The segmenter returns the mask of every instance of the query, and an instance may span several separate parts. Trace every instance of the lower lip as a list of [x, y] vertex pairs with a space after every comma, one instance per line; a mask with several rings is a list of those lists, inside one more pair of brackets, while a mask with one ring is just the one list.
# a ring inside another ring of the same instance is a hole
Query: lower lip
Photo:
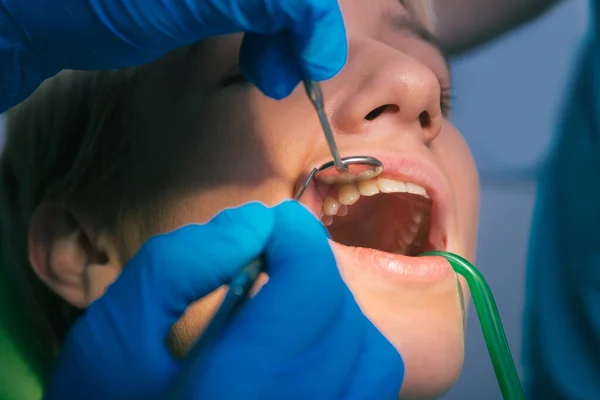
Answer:
[[385, 280], [418, 281], [432, 283], [456, 276], [451, 266], [444, 258], [435, 256], [412, 257], [385, 252], [366, 248], [346, 246], [333, 241], [329, 241], [336, 255], [350, 258], [358, 262], [366, 268], [371, 269], [374, 274], [381, 275]]

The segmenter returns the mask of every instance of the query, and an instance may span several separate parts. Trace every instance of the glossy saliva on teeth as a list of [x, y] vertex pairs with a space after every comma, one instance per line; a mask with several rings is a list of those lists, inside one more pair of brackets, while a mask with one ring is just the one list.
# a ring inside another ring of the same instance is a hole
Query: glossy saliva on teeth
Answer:
[[336, 173], [319, 177], [319, 180], [327, 184], [334, 184], [338, 185], [343, 184], [349, 184], [373, 179], [377, 176], [383, 171], [382, 167], [378, 167], [366, 170], [357, 174], [349, 173]]
[[324, 201], [322, 211], [324, 224], [328, 225], [332, 223], [326, 217], [339, 216], [347, 215], [347, 207], [356, 204], [361, 196], [373, 196], [382, 193], [406, 193], [420, 196], [429, 199], [430, 197], [425, 188], [419, 185], [413, 183], [394, 180], [385, 178], [378, 177], [373, 179], [365, 180], [359, 182], [346, 184], [340, 186], [336, 197], [327, 196]]

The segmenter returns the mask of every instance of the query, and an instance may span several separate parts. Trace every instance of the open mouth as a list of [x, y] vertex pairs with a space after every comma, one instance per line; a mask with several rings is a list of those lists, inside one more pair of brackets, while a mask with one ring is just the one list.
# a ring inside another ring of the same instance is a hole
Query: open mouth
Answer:
[[432, 261], [414, 257], [431, 250], [446, 250], [450, 202], [449, 189], [435, 168], [422, 162], [394, 156], [388, 157], [375, 156], [384, 163], [384, 171], [380, 176], [373, 178], [336, 179], [331, 176], [316, 176], [307, 190], [307, 199], [303, 201], [315, 215], [320, 216], [323, 225], [327, 227], [335, 247], [366, 264], [374, 264], [378, 270], [391, 270], [406, 275], [445, 275], [448, 268], [447, 262], [432, 268]]
[[[415, 256], [432, 249], [428, 239], [430, 227], [431, 198], [426, 189], [417, 184], [383, 177], [379, 177], [358, 182], [341, 185], [329, 185], [321, 213], [321, 220], [328, 229], [333, 240], [347, 246], [368, 248], [402, 255]], [[323, 185], [320, 181], [317, 185]]]

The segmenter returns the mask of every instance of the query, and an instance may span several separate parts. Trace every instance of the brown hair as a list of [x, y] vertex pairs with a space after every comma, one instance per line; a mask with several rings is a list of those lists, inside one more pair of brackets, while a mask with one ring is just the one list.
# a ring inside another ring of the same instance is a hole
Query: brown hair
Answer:
[[[123, 183], [123, 169], [129, 150], [129, 143], [122, 126], [125, 121], [124, 111], [135, 80], [135, 70], [126, 69], [109, 72], [89, 72], [65, 71], [41, 85], [32, 96], [8, 112], [5, 146], [0, 161], [0, 263], [4, 277], [18, 290], [13, 294], [24, 308], [39, 341], [37, 350], [42, 362], [52, 360], [70, 325], [80, 312], [41, 283], [29, 266], [27, 244], [29, 222], [33, 212], [43, 202], [57, 202], [72, 208], [88, 211], [99, 229], [109, 229], [116, 226], [119, 206], [110, 200], [118, 197]], [[110, 188], [112, 195], [103, 199], [101, 195], [103, 188]], [[91, 192], [96, 200], [92, 203]]]

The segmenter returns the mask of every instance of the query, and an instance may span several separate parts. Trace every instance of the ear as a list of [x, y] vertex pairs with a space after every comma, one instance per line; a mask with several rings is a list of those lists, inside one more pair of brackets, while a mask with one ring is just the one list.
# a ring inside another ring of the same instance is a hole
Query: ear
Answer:
[[84, 227], [69, 210], [58, 204], [42, 204], [35, 211], [30, 222], [28, 237], [29, 261], [36, 275], [52, 290], [68, 302], [77, 307], [84, 308], [103, 294], [105, 289], [114, 281], [120, 272], [121, 267], [116, 249], [106, 237], [95, 235]]

